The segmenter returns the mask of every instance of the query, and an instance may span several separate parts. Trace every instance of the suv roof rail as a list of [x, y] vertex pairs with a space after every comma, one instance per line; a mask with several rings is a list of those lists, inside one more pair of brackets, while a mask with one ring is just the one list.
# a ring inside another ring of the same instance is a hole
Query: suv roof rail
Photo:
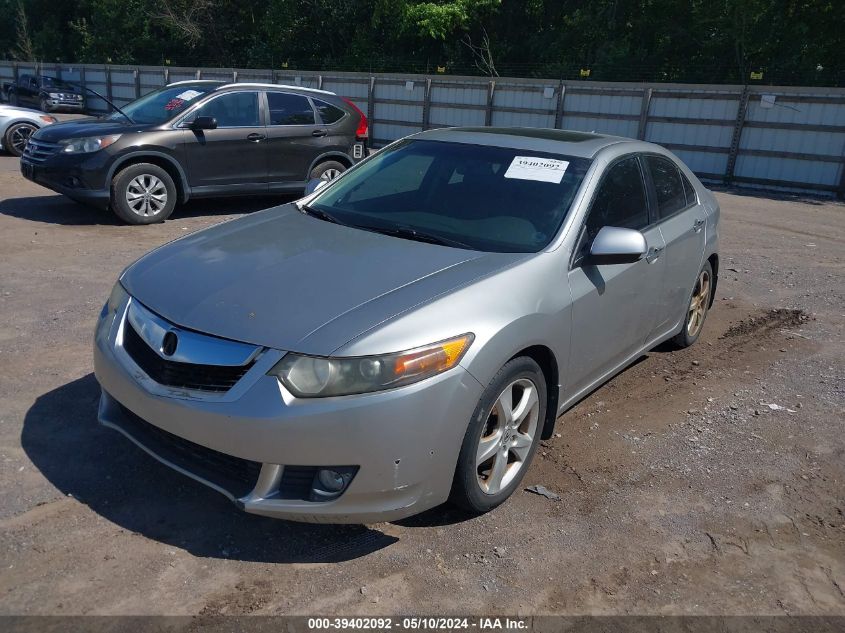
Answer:
[[277, 88], [298, 90], [316, 93], [319, 94], [336, 95], [336, 93], [329, 91], [295, 85], [256, 82], [238, 82], [234, 83], [230, 83], [220, 86], [220, 88], [241, 87], [247, 86], [252, 87]]
[[166, 84], [166, 87], [175, 86], [186, 84], [209, 83], [221, 83], [221, 81], [219, 80], [190, 79], [192, 80], [184, 80], [170, 83]]

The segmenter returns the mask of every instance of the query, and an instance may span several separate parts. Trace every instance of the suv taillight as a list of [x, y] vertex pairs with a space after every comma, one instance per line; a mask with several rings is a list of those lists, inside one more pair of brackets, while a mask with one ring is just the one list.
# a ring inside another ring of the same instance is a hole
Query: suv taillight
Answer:
[[350, 100], [344, 97], [342, 98], [360, 117], [357, 129], [356, 130], [356, 138], [359, 140], [365, 140], [368, 136], [368, 121], [366, 115]]

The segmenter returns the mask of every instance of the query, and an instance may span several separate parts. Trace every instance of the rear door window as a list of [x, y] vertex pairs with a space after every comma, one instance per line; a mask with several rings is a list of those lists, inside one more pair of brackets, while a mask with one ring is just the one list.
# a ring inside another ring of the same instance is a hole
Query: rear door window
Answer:
[[315, 115], [308, 98], [301, 95], [279, 92], [268, 92], [267, 95], [270, 114], [270, 125], [315, 125]]
[[697, 197], [694, 188], [688, 179], [680, 169], [679, 172], [681, 178], [685, 193], [686, 201], [687, 206], [697, 204]]
[[654, 156], [647, 156], [646, 159], [655, 189], [658, 209], [658, 218], [663, 219], [686, 207], [687, 203], [686, 194], [679, 170], [672, 161]]

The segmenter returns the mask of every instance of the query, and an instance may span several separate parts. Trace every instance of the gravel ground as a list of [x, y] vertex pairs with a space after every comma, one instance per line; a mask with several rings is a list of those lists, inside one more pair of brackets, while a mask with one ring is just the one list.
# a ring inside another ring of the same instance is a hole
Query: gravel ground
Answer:
[[119, 226], [108, 214], [80, 206], [19, 178], [15, 159], [2, 157], [0, 169], [0, 614], [389, 614], [399, 612], [490, 614], [845, 614], [845, 368], [843, 364], [845, 309], [845, 207], [833, 202], [719, 193], [723, 213], [722, 272], [714, 307], [699, 343], [680, 353], [658, 348], [560, 418], [556, 437], [544, 443], [524, 485], [542, 485], [560, 495], [559, 501], [522, 491], [489, 515], [472, 518], [445, 507], [396, 523], [356, 526], [300, 525], [241, 514], [222, 497], [156, 463], [117, 434], [96, 426], [97, 384], [92, 375], [90, 343], [96, 315], [120, 270], [146, 251], [173, 238], [275, 203], [275, 199], [192, 202], [167, 223], [148, 227]]

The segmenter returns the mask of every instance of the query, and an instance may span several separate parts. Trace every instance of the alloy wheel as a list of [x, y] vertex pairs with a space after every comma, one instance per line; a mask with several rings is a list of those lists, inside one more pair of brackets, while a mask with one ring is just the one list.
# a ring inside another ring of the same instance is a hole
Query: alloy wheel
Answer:
[[37, 129], [33, 126], [23, 124], [13, 128], [11, 135], [11, 144], [17, 154], [23, 154], [24, 150], [29, 139], [36, 130]]
[[710, 276], [707, 270], [702, 270], [697, 280], [692, 296], [688, 312], [687, 325], [687, 333], [690, 338], [697, 336], [703, 324], [708, 307], [710, 291]]
[[141, 174], [132, 179], [126, 189], [125, 198], [129, 207], [135, 214], [145, 217], [156, 215], [164, 209], [167, 203], [167, 190], [163, 181], [151, 174]]
[[337, 177], [342, 173], [340, 169], [329, 168], [324, 171], [320, 176], [320, 180], [328, 181], [332, 180]]
[[476, 472], [478, 483], [482, 491], [487, 494], [497, 494], [511, 483], [527, 462], [538, 429], [540, 405], [537, 386], [528, 378], [521, 378], [509, 384], [499, 395], [489, 415], [481, 434], [476, 453]]

